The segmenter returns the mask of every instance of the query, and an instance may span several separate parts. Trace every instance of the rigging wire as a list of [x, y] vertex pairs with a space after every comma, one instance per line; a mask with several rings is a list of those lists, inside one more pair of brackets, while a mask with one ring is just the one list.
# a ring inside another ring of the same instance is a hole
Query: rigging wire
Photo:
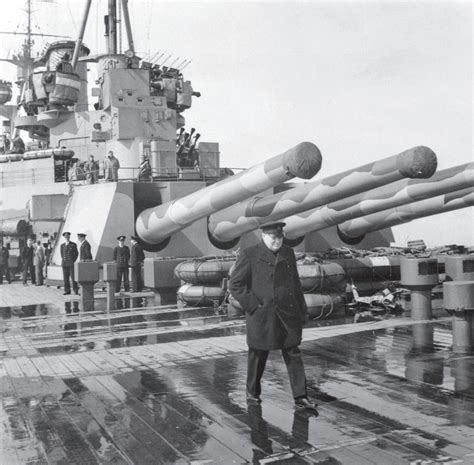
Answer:
[[153, 8], [154, 2], [151, 2], [151, 6], [150, 11], [148, 16], [147, 31], [146, 38], [148, 50], [148, 53], [150, 56], [151, 52], [151, 27], [153, 15]]
[[95, 25], [95, 50], [99, 50], [99, 20], [98, 22], [99, 14], [99, 10], [100, 0], [98, 0], [96, 3]]
[[[14, 39], [13, 37], [10, 41], [10, 43], [7, 54], [6, 58], [8, 59], [10, 56], [10, 54], [14, 45]], [[13, 33], [14, 36], [20, 27], [20, 24], [18, 23], [14, 32]]]
[[74, 30], [76, 37], [78, 33], [78, 29], [77, 24], [75, 20], [75, 16], [73, 15], [70, 7], [70, 3], [69, 0], [66, 0], [66, 3], [69, 13], [72, 23], [73, 26], [75, 31]]

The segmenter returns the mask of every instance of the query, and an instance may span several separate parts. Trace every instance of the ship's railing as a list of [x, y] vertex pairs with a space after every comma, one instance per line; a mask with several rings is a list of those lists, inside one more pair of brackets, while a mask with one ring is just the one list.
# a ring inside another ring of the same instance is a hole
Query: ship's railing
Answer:
[[[136, 167], [121, 167], [119, 170], [119, 181], [128, 181], [153, 182], [157, 180], [182, 181], [196, 180], [205, 181], [214, 181], [224, 176], [234, 174], [242, 170], [241, 168], [227, 168], [219, 170], [215, 168], [205, 169], [201, 169], [200, 171], [163, 169], [160, 170], [152, 169], [149, 176], [144, 176], [140, 175], [140, 168]], [[0, 172], [0, 188], [22, 185], [33, 185], [67, 181], [76, 185], [87, 184], [88, 180], [85, 171], [75, 179], [70, 179], [68, 175], [58, 176], [50, 167], [30, 169], [30, 168]], [[97, 173], [97, 183], [107, 182], [104, 178], [104, 173], [103, 169], [99, 169]]]
[[[242, 168], [232, 168], [234, 169], [225, 168], [221, 169], [217, 168], [202, 168], [199, 170], [177, 168], [177, 169], [168, 168], [158, 169], [152, 169], [147, 172], [149, 173], [142, 173], [140, 167], [119, 167], [119, 181], [129, 181], [152, 182], [157, 180], [184, 181], [195, 180], [210, 181], [234, 174], [243, 170]], [[102, 168], [99, 172], [99, 182], [105, 181]]]

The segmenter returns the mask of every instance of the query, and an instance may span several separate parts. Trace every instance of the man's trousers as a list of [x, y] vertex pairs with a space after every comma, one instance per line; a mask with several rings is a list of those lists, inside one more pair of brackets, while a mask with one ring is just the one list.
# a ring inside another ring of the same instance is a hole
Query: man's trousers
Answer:
[[28, 275], [29, 274], [31, 279], [31, 283], [34, 284], [36, 283], [35, 274], [35, 269], [33, 264], [28, 264], [24, 262], [23, 265], [23, 284], [26, 284]]
[[131, 269], [132, 280], [131, 281], [132, 292], [141, 292], [143, 289], [143, 280], [142, 276], [141, 265], [137, 265], [139, 266], [132, 266]]
[[127, 292], [130, 290], [129, 279], [129, 271], [127, 266], [127, 268], [119, 267], [121, 268], [117, 268], [116, 292], [120, 292], [122, 280], [123, 278], [125, 292]]
[[[305, 371], [301, 353], [298, 347], [293, 347], [281, 349], [282, 355], [286, 365], [292, 392], [294, 399], [307, 396]], [[249, 393], [256, 397], [260, 396], [261, 392], [261, 379], [265, 369], [266, 362], [268, 357], [269, 351], [263, 350], [258, 350], [249, 348], [248, 355], [247, 390]]]
[[70, 280], [72, 281], [73, 289], [76, 294], [77, 294], [79, 289], [78, 287], [78, 283], [75, 281], [74, 266], [62, 266], [63, 274], [64, 285], [64, 289], [65, 293], [70, 293], [71, 289]]

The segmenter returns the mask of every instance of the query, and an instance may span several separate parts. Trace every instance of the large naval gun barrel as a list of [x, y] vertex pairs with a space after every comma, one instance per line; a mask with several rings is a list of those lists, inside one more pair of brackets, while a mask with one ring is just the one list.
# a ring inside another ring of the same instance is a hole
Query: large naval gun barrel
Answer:
[[406, 205], [385, 210], [342, 223], [338, 227], [338, 231], [341, 239], [348, 243], [359, 243], [368, 232], [374, 231], [402, 224], [416, 219], [447, 212], [467, 207], [474, 205], [474, 189], [471, 185], [471, 187], [419, 201]]
[[309, 142], [304, 142], [283, 153], [244, 171], [186, 196], [143, 211], [136, 220], [136, 231], [140, 238], [148, 244], [158, 244], [173, 234], [196, 221], [213, 213], [243, 200], [295, 177], [306, 179], [313, 177], [320, 169], [322, 158], [319, 149], [313, 144]]
[[437, 172], [429, 179], [406, 179], [337, 201], [316, 209], [311, 210], [286, 218], [285, 236], [289, 239], [296, 239], [311, 231], [316, 231], [360, 217], [406, 204], [474, 186], [474, 162], [453, 167]]
[[256, 198], [243, 202], [211, 215], [209, 219], [209, 234], [213, 241], [222, 245], [228, 244], [245, 233], [255, 229], [266, 222], [279, 220], [288, 216], [332, 202], [376, 187], [394, 182], [404, 178], [428, 178], [434, 174], [437, 166], [436, 156], [432, 150], [422, 145], [393, 156], [338, 174], [331, 176], [320, 181], [313, 182], [268, 197]]

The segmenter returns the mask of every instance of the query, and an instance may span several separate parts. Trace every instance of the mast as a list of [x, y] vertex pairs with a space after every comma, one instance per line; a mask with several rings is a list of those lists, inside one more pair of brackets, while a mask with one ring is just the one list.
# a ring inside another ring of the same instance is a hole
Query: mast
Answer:
[[22, 70], [22, 72], [18, 74], [18, 79], [17, 83], [21, 90], [23, 83], [27, 81], [32, 71], [33, 60], [32, 56], [33, 42], [33, 36], [64, 38], [68, 38], [68, 36], [49, 34], [33, 33], [31, 21], [32, 15], [32, 0], [26, 0], [27, 26], [26, 31], [21, 32], [11, 31], [0, 31], [0, 34], [13, 35], [22, 35], [26, 37], [21, 47], [22, 52], [17, 55], [15, 55], [11, 58], [0, 59], [0, 61], [9, 62]]
[[135, 53], [134, 44], [130, 19], [128, 7], [128, 0], [122, 0], [122, 7], [125, 24], [128, 40], [128, 49]]
[[[26, 48], [25, 52], [26, 58], [29, 62], [31, 59], [32, 44], [31, 33], [31, 0], [27, 0], [27, 31]], [[29, 76], [29, 71], [28, 74]]]
[[87, 22], [91, 4], [92, 0], [87, 0], [83, 16], [79, 33], [78, 37], [76, 41], [73, 57], [71, 64], [74, 71], [77, 64], [82, 43]]
[[117, 28], [116, 30], [117, 22], [117, 9], [116, 0], [108, 0], [108, 28], [109, 32], [108, 41], [108, 54], [117, 54]]

